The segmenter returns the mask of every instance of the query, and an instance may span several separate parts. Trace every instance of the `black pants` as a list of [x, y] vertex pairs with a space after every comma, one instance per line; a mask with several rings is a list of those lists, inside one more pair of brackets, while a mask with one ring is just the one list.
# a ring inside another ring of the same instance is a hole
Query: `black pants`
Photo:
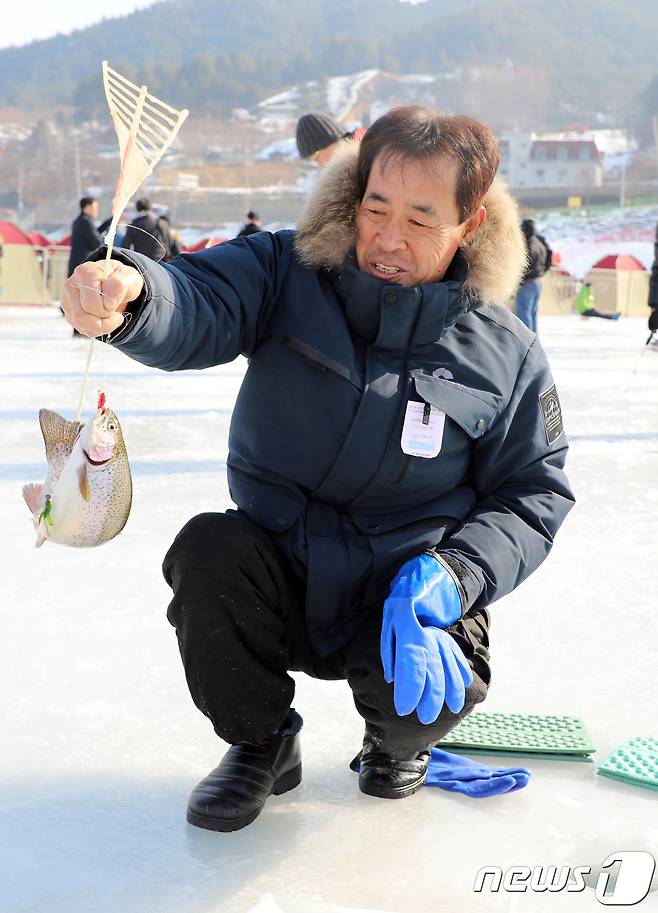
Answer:
[[396, 757], [406, 757], [439, 741], [485, 697], [489, 681], [487, 614], [462, 620], [449, 629], [473, 668], [474, 682], [467, 690], [465, 706], [458, 715], [444, 707], [434, 724], [422, 725], [414, 712], [404, 717], [397, 716], [393, 701], [393, 685], [385, 683], [379, 651], [382, 607], [373, 607], [351, 641], [343, 648], [323, 658], [310, 646], [304, 621], [305, 583], [292, 574], [285, 557], [265, 531], [237, 512], [198, 514], [183, 527], [165, 557], [163, 573], [174, 594], [166, 615], [176, 631], [189, 689], [197, 707], [210, 719], [217, 734], [229, 743], [263, 738], [280, 727], [293, 700], [295, 683], [288, 670], [301, 671], [323, 680], [347, 679], [358, 711], [380, 737], [382, 749]]

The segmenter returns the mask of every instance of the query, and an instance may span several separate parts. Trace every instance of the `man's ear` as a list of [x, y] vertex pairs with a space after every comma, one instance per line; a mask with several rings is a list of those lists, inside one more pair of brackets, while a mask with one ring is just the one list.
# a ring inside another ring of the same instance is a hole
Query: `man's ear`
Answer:
[[462, 245], [467, 246], [472, 240], [475, 234], [486, 220], [487, 216], [486, 206], [480, 205], [476, 211], [469, 217], [465, 224], [466, 228], [462, 240]]

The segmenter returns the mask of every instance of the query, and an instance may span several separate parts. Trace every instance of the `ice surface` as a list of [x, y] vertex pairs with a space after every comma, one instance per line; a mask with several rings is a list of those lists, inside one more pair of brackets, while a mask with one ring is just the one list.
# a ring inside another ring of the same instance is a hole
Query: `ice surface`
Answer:
[[[160, 574], [161, 559], [177, 530], [195, 513], [229, 506], [224, 466], [229, 415], [245, 364], [172, 375], [143, 368], [112, 349], [96, 345], [88, 406], [101, 383], [125, 431], [135, 482], [133, 512], [122, 535], [99, 549], [77, 551], [49, 544], [38, 550], [20, 486], [42, 478], [45, 464], [36, 411], [43, 406], [74, 416], [87, 349], [55, 312], [0, 309], [0, 513], [2, 520], [0, 719], [0, 913], [248, 913], [269, 902], [272, 913], [335, 913], [335, 909], [433, 913], [437, 911], [585, 913], [602, 909], [592, 894], [473, 894], [473, 882], [481, 865], [598, 865], [613, 851], [643, 849], [658, 855], [657, 795], [595, 776], [593, 764], [529, 760], [533, 778], [526, 790], [500, 798], [477, 800], [429, 789], [398, 803], [362, 796], [347, 765], [361, 743], [362, 726], [344, 682], [321, 682], [299, 675], [295, 705], [303, 715], [304, 779], [300, 789], [270, 800], [262, 816], [246, 830], [222, 836], [186, 825], [185, 806], [190, 788], [216, 764], [224, 749], [188, 696], [173, 630], [164, 618], [169, 592]], [[632, 379], [647, 332], [643, 320], [608, 322], [558, 316], [541, 320], [540, 333], [551, 359], [572, 442], [569, 469], [578, 500], [546, 564], [514, 594], [493, 607], [492, 645], [494, 680], [484, 710], [582, 716], [602, 758], [618, 743], [634, 735], [658, 736], [657, 701], [656, 547], [658, 540], [658, 354], [646, 350]], [[656, 893], [634, 909], [656, 911]]]

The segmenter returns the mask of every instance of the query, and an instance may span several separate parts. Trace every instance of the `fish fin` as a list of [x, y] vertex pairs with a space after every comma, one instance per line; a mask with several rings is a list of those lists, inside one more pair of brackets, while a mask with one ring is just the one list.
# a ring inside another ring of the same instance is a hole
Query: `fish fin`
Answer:
[[49, 463], [54, 456], [56, 447], [63, 444], [70, 454], [84, 424], [80, 422], [70, 422], [55, 412], [47, 409], [40, 409], [39, 414], [39, 419], [45, 446], [47, 459]]
[[43, 496], [44, 486], [43, 484], [35, 483], [28, 483], [23, 486], [22, 491], [23, 497], [28, 507], [33, 514], [36, 514], [40, 512], [40, 504]]
[[88, 476], [86, 463], [79, 467], [78, 474], [79, 472], [79, 484], [80, 492], [83, 498], [87, 502], [91, 500], [91, 493]]

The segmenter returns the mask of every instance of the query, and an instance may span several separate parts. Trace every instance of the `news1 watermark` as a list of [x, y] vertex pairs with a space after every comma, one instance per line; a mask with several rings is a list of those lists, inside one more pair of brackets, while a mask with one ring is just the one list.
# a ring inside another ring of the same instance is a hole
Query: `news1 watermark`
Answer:
[[582, 892], [587, 887], [594, 888], [596, 899], [604, 906], [631, 906], [641, 903], [651, 890], [656, 864], [655, 856], [645, 851], [620, 851], [609, 854], [599, 867], [583, 866], [513, 866], [504, 870], [497, 866], [487, 866], [480, 869], [476, 875], [473, 891], [478, 893], [503, 891], [513, 893], [533, 892], [537, 893]]

